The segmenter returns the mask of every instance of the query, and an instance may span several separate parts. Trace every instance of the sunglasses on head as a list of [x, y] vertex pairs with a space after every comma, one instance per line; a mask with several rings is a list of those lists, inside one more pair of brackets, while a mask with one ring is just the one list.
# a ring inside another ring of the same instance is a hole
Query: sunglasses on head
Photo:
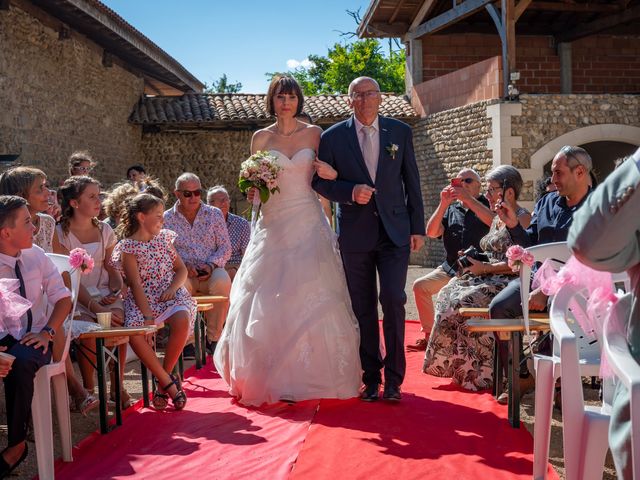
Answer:
[[197, 189], [199, 190], [192, 190], [194, 191], [186, 190], [179, 190], [180, 193], [186, 198], [190, 198], [192, 195], [196, 197], [200, 197], [201, 195], [201, 190]]

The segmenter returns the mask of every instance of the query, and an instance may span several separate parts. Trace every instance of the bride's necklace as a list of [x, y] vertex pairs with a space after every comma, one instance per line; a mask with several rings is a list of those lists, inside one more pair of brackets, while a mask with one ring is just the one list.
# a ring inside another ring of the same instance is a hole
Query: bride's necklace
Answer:
[[290, 137], [294, 134], [299, 130], [299, 126], [297, 122], [293, 130], [289, 133], [283, 133], [281, 132], [278, 124], [276, 122], [276, 129], [275, 127], [276, 133], [278, 135], [286, 138]]

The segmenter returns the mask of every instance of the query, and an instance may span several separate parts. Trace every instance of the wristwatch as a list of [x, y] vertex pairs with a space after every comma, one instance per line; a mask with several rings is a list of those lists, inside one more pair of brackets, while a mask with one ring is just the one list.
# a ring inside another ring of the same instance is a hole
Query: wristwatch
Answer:
[[55, 329], [49, 326], [44, 326], [41, 331], [41, 332], [45, 332], [49, 334], [51, 341], [55, 337], [56, 333]]

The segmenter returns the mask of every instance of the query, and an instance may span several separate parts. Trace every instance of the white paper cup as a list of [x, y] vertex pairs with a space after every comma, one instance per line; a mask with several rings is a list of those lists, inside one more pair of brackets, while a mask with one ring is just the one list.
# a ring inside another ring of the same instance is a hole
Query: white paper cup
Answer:
[[111, 326], [111, 319], [112, 313], [110, 312], [101, 312], [96, 314], [98, 322], [102, 328], [110, 328]]
[[5, 352], [0, 352], [0, 357], [1, 357], [5, 360], [9, 360], [11, 365], [15, 359], [15, 356], [12, 355]]

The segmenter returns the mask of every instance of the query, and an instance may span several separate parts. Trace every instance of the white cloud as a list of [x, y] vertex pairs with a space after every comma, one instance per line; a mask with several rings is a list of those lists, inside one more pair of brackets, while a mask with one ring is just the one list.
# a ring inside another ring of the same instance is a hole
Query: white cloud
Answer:
[[314, 64], [307, 58], [306, 58], [301, 61], [299, 61], [295, 59], [290, 59], [286, 61], [287, 68], [291, 69], [295, 69], [301, 67], [306, 69], [311, 67]]

